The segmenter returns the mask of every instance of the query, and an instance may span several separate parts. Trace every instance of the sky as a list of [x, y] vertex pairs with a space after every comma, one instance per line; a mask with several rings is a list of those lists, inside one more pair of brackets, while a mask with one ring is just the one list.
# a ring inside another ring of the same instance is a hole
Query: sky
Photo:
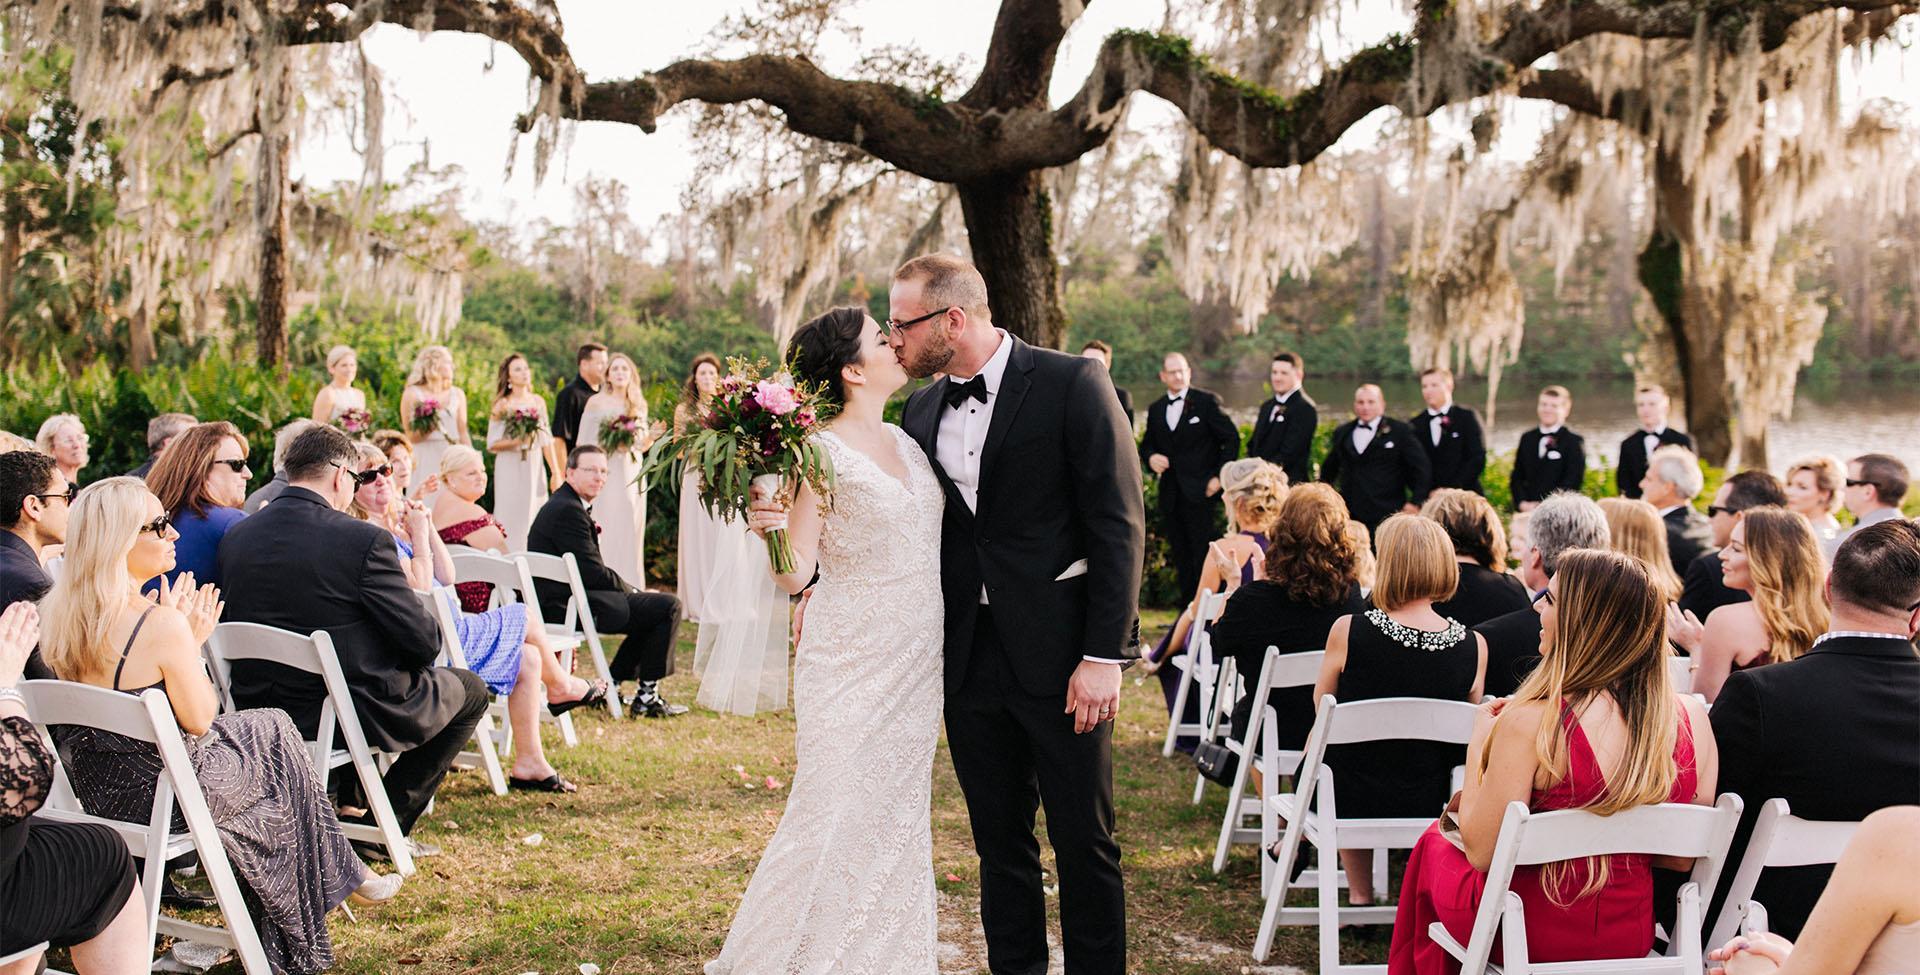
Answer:
[[[691, 175], [692, 159], [686, 150], [691, 112], [686, 106], [665, 116], [652, 136], [631, 125], [603, 122], [571, 124], [569, 144], [556, 153], [544, 183], [534, 182], [530, 139], [515, 141], [512, 122], [530, 104], [527, 69], [511, 49], [474, 35], [441, 32], [425, 35], [385, 24], [368, 33], [365, 49], [386, 76], [386, 90], [401, 103], [388, 108], [386, 170], [395, 174], [424, 155], [433, 166], [458, 165], [463, 171], [467, 213], [479, 219], [522, 225], [537, 219], [567, 223], [573, 208], [571, 183], [589, 175], [619, 179], [628, 187], [634, 224], [644, 227], [679, 208], [679, 191]], [[699, 46], [726, 12], [747, 6], [739, 1], [663, 3], [646, 0], [558, 0], [569, 48], [589, 79], [625, 78], [666, 65]], [[911, 45], [935, 57], [977, 68], [991, 33], [996, 0], [861, 0], [852, 16], [865, 32], [860, 43]], [[1164, 21], [1164, 0], [1096, 0], [1071, 30], [1059, 56], [1052, 96], [1058, 104], [1079, 88], [1106, 34], [1121, 27], [1155, 29]], [[1920, 104], [1920, 66], [1905, 50], [1880, 54], [1844, 79], [1843, 99], [1879, 97]], [[362, 164], [343, 136], [333, 135], [303, 147], [294, 167], [300, 176], [320, 184], [358, 178]], [[1342, 44], [1365, 45], [1405, 23], [1392, 0], [1356, 0], [1343, 18]], [[1525, 104], [1503, 123], [1500, 154], [1524, 159], [1547, 124], [1549, 108]], [[1137, 96], [1130, 124], [1150, 127], [1176, 119], [1175, 109], [1149, 96]], [[1346, 133], [1342, 146], [1362, 146], [1376, 137], [1387, 109]], [[827, 49], [828, 58], [851, 58], [850, 44]]]

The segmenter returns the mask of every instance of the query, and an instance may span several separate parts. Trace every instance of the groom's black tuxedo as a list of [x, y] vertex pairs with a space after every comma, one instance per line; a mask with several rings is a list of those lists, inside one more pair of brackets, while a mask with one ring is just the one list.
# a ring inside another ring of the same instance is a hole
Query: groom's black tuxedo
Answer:
[[[1008, 334], [1005, 364], [996, 384], [985, 369], [989, 401], [947, 404], [948, 377], [917, 391], [906, 403], [902, 425], [928, 455], [946, 493], [941, 562], [945, 615], [946, 723], [956, 773], [967, 800], [982, 877], [982, 913], [991, 970], [998, 975], [1043, 975], [1048, 965], [1046, 906], [1034, 820], [1042, 798], [1059, 874], [1062, 941], [1069, 973], [1120, 975], [1126, 971], [1124, 891], [1113, 829], [1111, 722], [1079, 735], [1064, 707], [1069, 680], [1084, 658], [1125, 659], [1138, 654], [1137, 604], [1145, 534], [1141, 472], [1133, 453], [1131, 426], [1098, 363], [1027, 345]], [[939, 459], [942, 436], [964, 436], [964, 410], [991, 410], [980, 452], [975, 504], [971, 505]]]

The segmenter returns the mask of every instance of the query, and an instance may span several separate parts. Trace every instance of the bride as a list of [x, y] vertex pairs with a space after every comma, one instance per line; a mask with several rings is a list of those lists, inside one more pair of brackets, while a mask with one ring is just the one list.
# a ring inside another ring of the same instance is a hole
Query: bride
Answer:
[[883, 405], [908, 380], [878, 324], [859, 308], [837, 308], [801, 326], [792, 339], [788, 361], [798, 379], [823, 385], [842, 412], [817, 435], [834, 463], [835, 486], [828, 500], [802, 486], [789, 512], [755, 510], [751, 525], [760, 532], [786, 524], [796, 557], [796, 572], [775, 577], [785, 592], [798, 592], [820, 570], [796, 653], [794, 692], [797, 766], [785, 813], [749, 884], [720, 957], [706, 966], [707, 975], [938, 975], [930, 813], [931, 770], [942, 707], [943, 617], [938, 556], [943, 508], [942, 489], [923, 451], [900, 429], [882, 421]]

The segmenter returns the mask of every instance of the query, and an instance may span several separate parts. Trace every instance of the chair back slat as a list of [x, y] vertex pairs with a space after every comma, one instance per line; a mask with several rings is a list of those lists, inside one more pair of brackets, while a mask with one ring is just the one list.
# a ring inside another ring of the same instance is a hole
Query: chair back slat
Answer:
[[1530, 814], [1515, 853], [1515, 865], [1532, 865], [1595, 856], [1627, 854], [1695, 858], [1708, 856], [1725, 843], [1721, 835], [1724, 822], [1714, 807], [1664, 802], [1602, 816], [1578, 808]]
[[[1769, 868], [1835, 864], [1858, 826], [1857, 822], [1804, 820], [1792, 815], [1788, 801], [1783, 798], [1772, 798], [1761, 807], [1742, 856], [1735, 870], [1719, 914], [1714, 918], [1708, 941], [1712, 945], [1724, 944], [1742, 928], [1743, 916], [1752, 912], [1751, 898], [1763, 871]], [[1763, 930], [1765, 922], [1762, 914], [1753, 920]]]
[[1324, 658], [1324, 651], [1289, 653], [1280, 653], [1276, 647], [1269, 646], [1268, 653], [1271, 659], [1271, 665], [1266, 683], [1268, 689], [1311, 686], [1317, 681]]
[[550, 622], [569, 632], [573, 631], [579, 622], [578, 617], [582, 610], [577, 595], [582, 588], [574, 584], [578, 575], [576, 562], [572, 552], [562, 556], [531, 552], [513, 553], [511, 557], [519, 559], [525, 564], [532, 579], [558, 583], [569, 588], [564, 619]]
[[1477, 706], [1462, 701], [1415, 697], [1373, 699], [1337, 704], [1331, 716], [1325, 744], [1336, 745], [1389, 740], [1424, 740], [1464, 745], [1469, 742], [1478, 710]]
[[143, 707], [139, 706], [139, 698], [124, 692], [80, 683], [57, 680], [31, 680], [18, 685], [37, 726], [70, 724], [108, 731], [148, 744], [157, 744], [153, 723]]

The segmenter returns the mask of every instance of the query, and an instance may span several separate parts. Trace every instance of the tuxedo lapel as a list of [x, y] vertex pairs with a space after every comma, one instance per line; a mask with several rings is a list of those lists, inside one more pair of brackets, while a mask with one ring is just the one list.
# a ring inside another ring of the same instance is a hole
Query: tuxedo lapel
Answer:
[[996, 398], [986, 440], [982, 448], [980, 478], [977, 494], [977, 513], [984, 513], [991, 494], [992, 477], [997, 468], [998, 455], [1031, 384], [1028, 374], [1033, 365], [1031, 349], [1016, 337], [1008, 335], [1013, 344]]

